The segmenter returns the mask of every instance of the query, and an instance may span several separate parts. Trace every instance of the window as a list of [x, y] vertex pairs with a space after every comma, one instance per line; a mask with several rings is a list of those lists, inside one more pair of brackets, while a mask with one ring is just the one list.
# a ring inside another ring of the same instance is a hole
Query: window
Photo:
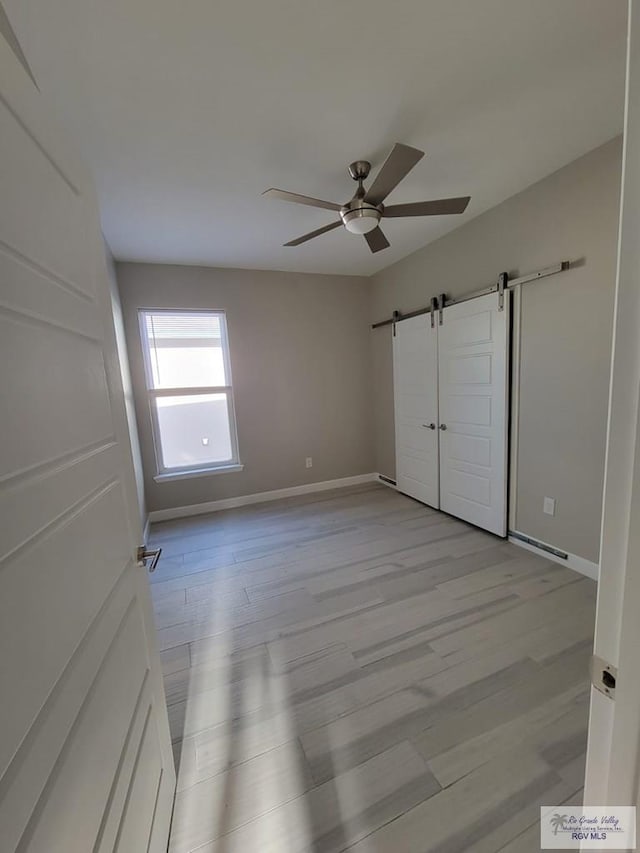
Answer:
[[168, 310], [140, 310], [140, 325], [146, 376], [159, 479], [241, 469], [238, 454], [226, 320], [224, 312]]

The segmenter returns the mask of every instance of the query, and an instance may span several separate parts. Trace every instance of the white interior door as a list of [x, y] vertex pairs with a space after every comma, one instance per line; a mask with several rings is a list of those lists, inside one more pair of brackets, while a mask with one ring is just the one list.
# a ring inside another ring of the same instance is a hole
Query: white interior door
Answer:
[[147, 577], [132, 557], [141, 532], [132, 492], [132, 474], [117, 363], [97, 206], [89, 177], [54, 129], [40, 95], [0, 34], [0, 397], [2, 404], [0, 472], [0, 851], [27, 853], [159, 853], [166, 849], [175, 780], [161, 675], [153, 646]]
[[438, 334], [440, 433], [440, 506], [442, 510], [479, 526], [500, 536], [506, 536], [507, 483], [508, 369], [507, 341], [509, 296], [508, 291], [505, 295], [504, 310], [499, 310], [497, 293], [490, 294], [447, 307]]
[[439, 508], [438, 413], [438, 326], [431, 327], [431, 316], [426, 314], [396, 323], [393, 345], [396, 463], [396, 477], [397, 487], [400, 491], [433, 507]]

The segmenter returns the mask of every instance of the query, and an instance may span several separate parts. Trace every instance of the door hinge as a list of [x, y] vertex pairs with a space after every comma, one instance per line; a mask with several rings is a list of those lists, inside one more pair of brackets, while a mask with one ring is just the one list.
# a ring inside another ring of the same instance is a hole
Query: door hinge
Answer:
[[439, 306], [439, 325], [442, 326], [443, 324], [443, 315], [446, 299], [446, 293], [442, 293], [436, 298]]
[[146, 566], [146, 561], [151, 558], [151, 562], [148, 568], [150, 573], [155, 571], [162, 552], [162, 548], [152, 549], [147, 549], [145, 545], [142, 545], [137, 548], [136, 555], [137, 564]]
[[593, 655], [591, 659], [591, 680], [593, 687], [611, 699], [615, 699], [615, 694], [617, 679], [617, 668], [600, 657]]

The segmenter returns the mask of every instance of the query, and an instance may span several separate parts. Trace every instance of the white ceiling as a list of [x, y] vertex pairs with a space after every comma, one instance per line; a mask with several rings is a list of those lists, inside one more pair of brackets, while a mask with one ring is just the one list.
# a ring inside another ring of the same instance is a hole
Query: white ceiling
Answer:
[[[118, 259], [368, 275], [400, 259], [617, 134], [621, 130], [627, 0], [109, 0], [3, 0], [6, 10], [42, 91], [53, 102], [96, 175], [106, 238]], [[388, 220], [383, 224], [392, 247], [373, 256], [362, 239], [339, 229], [294, 249], [280, 244], [333, 220], [330, 212], [261, 198], [262, 190], [274, 186], [339, 202], [347, 201], [355, 188], [345, 169], [354, 158], [370, 159], [376, 169], [396, 140], [423, 149], [428, 154], [389, 198], [390, 203], [469, 194], [473, 198], [464, 216]]]

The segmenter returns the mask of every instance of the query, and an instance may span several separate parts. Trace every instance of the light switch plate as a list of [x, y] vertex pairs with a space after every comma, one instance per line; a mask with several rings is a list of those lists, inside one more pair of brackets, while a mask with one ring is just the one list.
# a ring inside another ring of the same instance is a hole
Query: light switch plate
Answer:
[[556, 502], [554, 498], [548, 497], [544, 497], [543, 506], [543, 513], [553, 516], [555, 515], [555, 506]]

